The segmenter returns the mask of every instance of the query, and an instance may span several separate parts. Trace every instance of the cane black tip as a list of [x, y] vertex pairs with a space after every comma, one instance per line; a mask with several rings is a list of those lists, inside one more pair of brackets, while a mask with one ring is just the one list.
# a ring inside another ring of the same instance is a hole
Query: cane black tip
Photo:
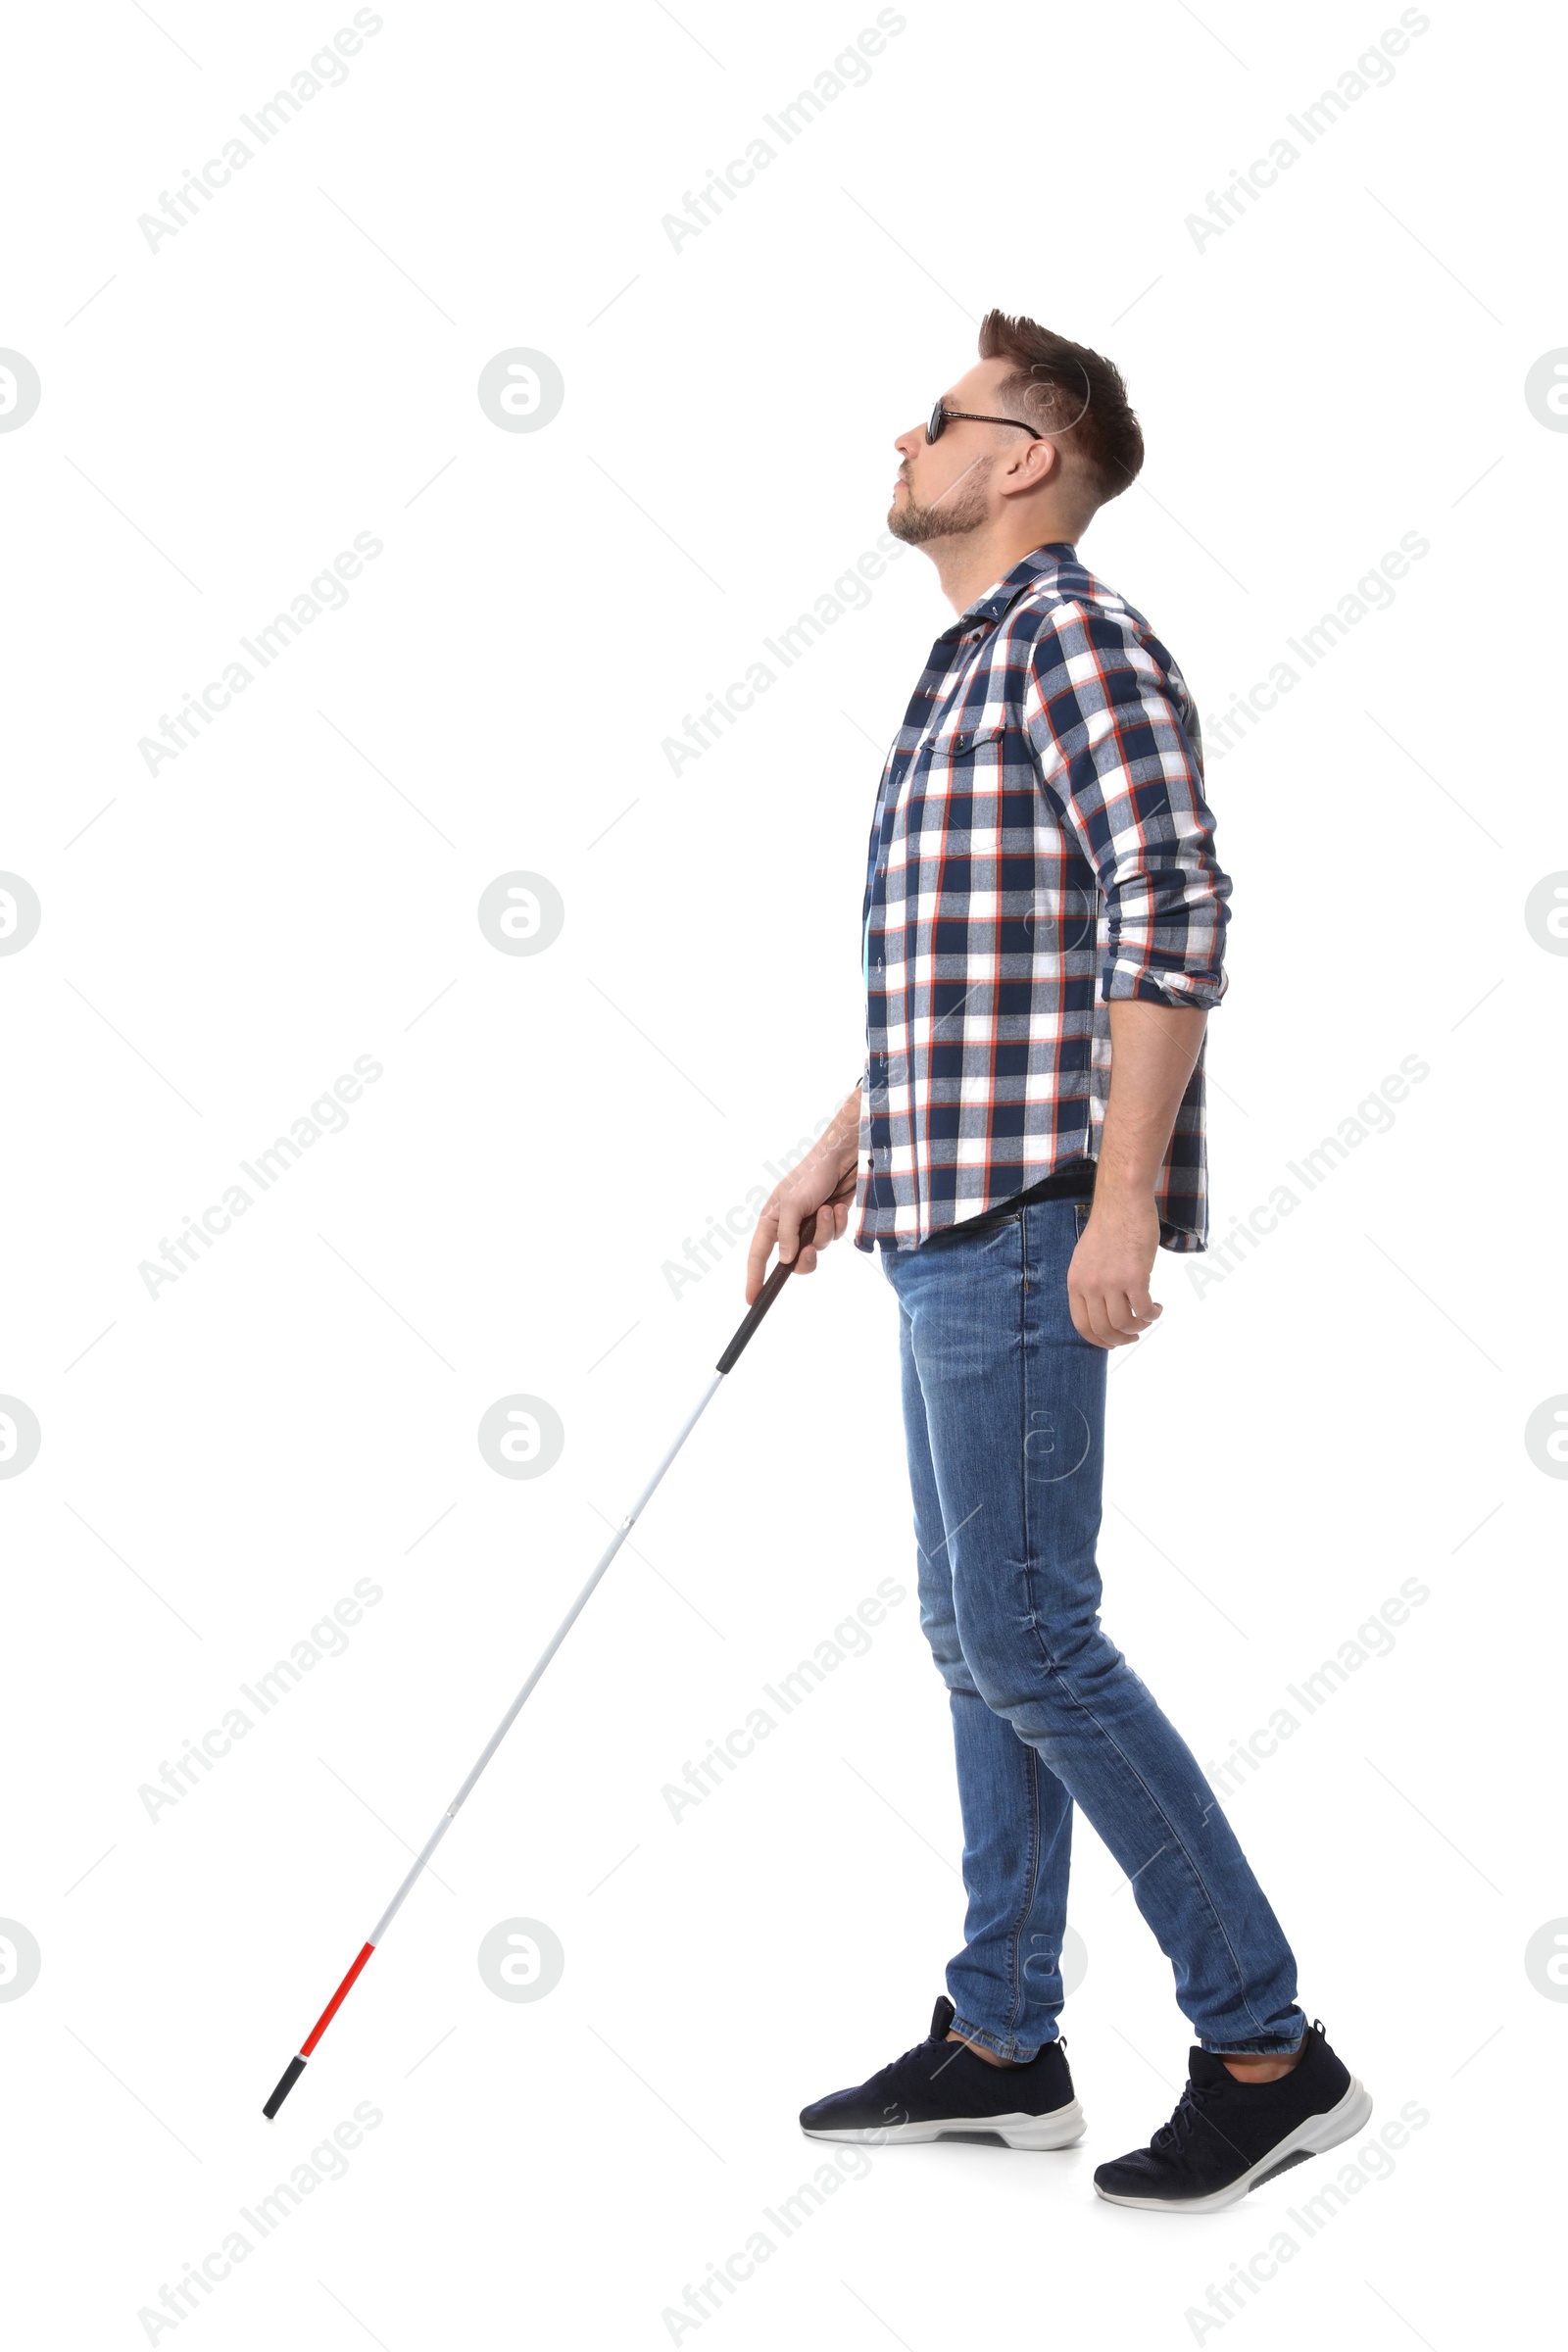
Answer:
[[296, 2055], [290, 2062], [263, 2110], [264, 2117], [270, 2121], [275, 2120], [276, 2115], [284, 2100], [304, 2071], [307, 2061], [303, 2056]]

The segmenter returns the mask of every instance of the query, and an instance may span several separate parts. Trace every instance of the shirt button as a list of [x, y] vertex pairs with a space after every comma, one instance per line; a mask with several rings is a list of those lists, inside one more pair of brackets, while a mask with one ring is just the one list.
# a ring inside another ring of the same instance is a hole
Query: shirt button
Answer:
[[967, 738], [963, 733], [957, 733], [952, 738], [953, 748], [956, 751], [961, 751], [965, 746]]

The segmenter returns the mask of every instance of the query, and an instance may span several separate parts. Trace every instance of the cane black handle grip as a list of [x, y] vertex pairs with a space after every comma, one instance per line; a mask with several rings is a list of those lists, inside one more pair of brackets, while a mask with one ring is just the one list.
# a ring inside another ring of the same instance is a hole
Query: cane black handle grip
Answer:
[[263, 2109], [264, 2116], [270, 2121], [274, 2120], [279, 2109], [304, 2071], [307, 2062], [303, 2056], [296, 2055], [291, 2060], [279, 2082]]
[[776, 1265], [717, 1362], [715, 1370], [723, 1376], [730, 1372], [783, 1289], [798, 1260], [799, 1250], [808, 1246], [814, 1237], [816, 1214], [814, 1210], [802, 1221], [796, 1259]]
[[[724, 1376], [731, 1371], [798, 1264], [800, 1252], [814, 1241], [819, 1210], [812, 1210], [802, 1220], [795, 1257], [787, 1263], [780, 1260], [766, 1280], [762, 1289], [716, 1364], [717, 1373]], [[858, 1175], [852, 1168], [843, 1178], [838, 1188], [823, 1205], [831, 1208], [854, 1200], [858, 1189]], [[828, 1239], [834, 1238], [830, 1227]]]

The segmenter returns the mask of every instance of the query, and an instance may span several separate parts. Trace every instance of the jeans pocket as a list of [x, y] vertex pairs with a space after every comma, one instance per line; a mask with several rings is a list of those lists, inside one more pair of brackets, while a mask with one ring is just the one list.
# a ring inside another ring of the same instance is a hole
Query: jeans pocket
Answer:
[[1092, 1200], [1085, 1200], [1074, 1202], [1075, 1226], [1075, 1238], [1082, 1238], [1092, 1210]]

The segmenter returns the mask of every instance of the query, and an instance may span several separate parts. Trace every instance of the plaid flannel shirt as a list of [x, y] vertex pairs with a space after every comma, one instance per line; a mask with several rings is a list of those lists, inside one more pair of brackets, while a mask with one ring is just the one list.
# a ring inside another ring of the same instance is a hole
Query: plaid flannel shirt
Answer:
[[[1098, 1156], [1110, 1074], [1109, 1003], [1120, 1000], [1211, 1007], [1225, 993], [1222, 958], [1231, 884], [1212, 854], [1213, 817], [1203, 799], [1198, 715], [1175, 662], [1140, 613], [1087, 571], [1066, 543], [1038, 548], [939, 636], [884, 768], [871, 832], [862, 923], [867, 984], [867, 1060], [862, 1083], [858, 1245], [910, 1247], [1005, 1200], [1073, 1159]], [[1181, 1252], [1204, 1250], [1208, 1223], [1202, 1054], [1181, 1102], [1156, 1188], [1161, 1246]]]

